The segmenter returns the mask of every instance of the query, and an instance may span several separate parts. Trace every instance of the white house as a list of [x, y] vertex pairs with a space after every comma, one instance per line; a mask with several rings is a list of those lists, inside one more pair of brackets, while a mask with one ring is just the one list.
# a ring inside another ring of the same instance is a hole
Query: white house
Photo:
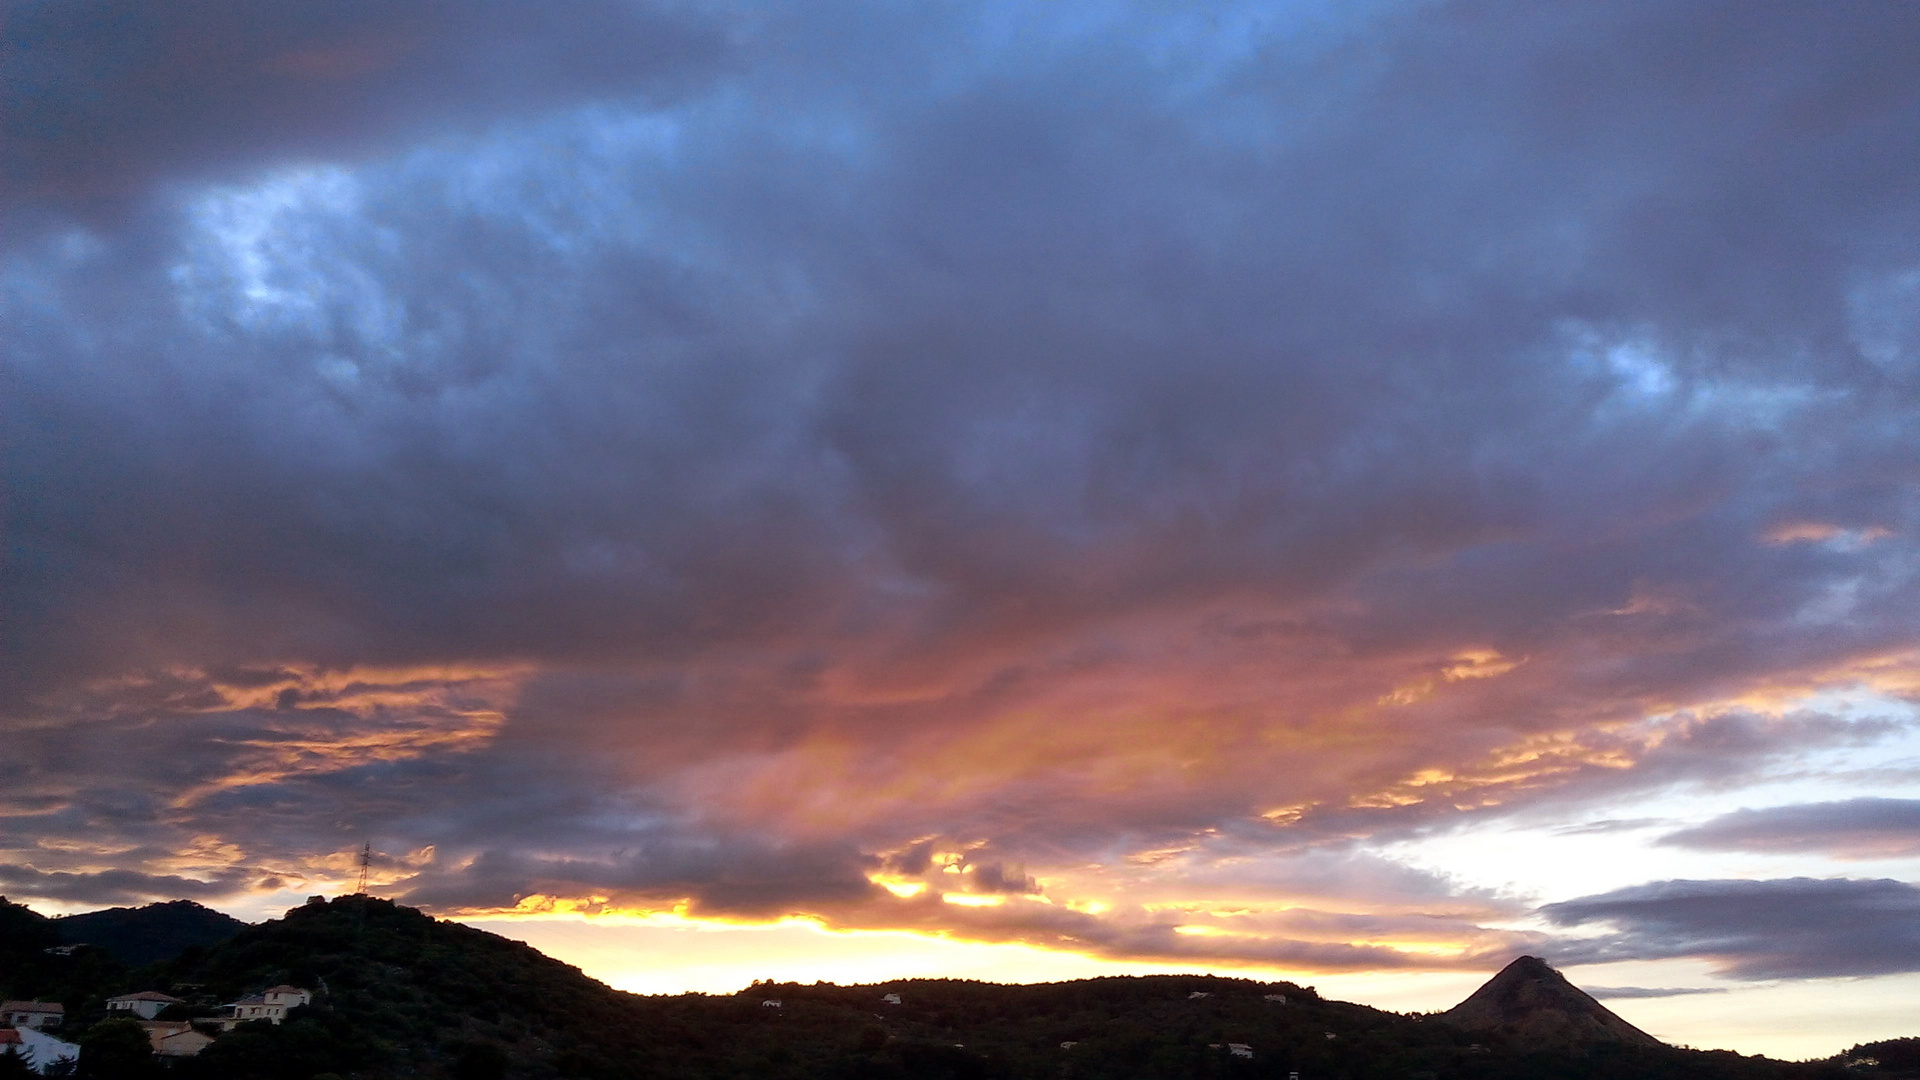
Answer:
[[1189, 1000], [1205, 999], [1211, 996], [1211, 992], [1201, 991], [1193, 991], [1188, 996]]
[[117, 996], [107, 999], [108, 1011], [130, 1012], [146, 1020], [153, 1020], [167, 1005], [180, 1004], [181, 1000], [168, 995], [152, 991], [143, 991], [135, 993]]
[[782, 1008], [782, 1001], [779, 999], [765, 999], [761, 1001], [761, 1007], [777, 1009]]
[[75, 1044], [66, 1042], [37, 1029], [29, 1028], [0, 1028], [0, 1052], [11, 1052], [21, 1054], [32, 1069], [43, 1074], [53, 1069], [62, 1061], [77, 1062], [80, 1048]]
[[1237, 1057], [1250, 1058], [1254, 1057], [1252, 1048], [1249, 1044], [1241, 1043], [1228, 1043], [1227, 1047], [1231, 1055]]
[[902, 997], [897, 993], [890, 993], [883, 995], [882, 1000], [885, 1004], [898, 1005], [902, 1004]]
[[56, 1002], [18, 1001], [0, 1002], [0, 1024], [23, 1030], [27, 1029], [42, 1030], [59, 1027], [64, 1018], [64, 1005]]
[[291, 1009], [310, 1002], [312, 994], [304, 989], [283, 984], [271, 988], [258, 995], [249, 996], [225, 1006], [233, 1011], [230, 1015], [219, 1020], [224, 1030], [230, 1030], [239, 1023], [265, 1019], [276, 1025], [283, 1022]]
[[1264, 996], [1264, 1000], [1283, 1005], [1287, 1003], [1288, 999], [1285, 994], [1269, 994]]

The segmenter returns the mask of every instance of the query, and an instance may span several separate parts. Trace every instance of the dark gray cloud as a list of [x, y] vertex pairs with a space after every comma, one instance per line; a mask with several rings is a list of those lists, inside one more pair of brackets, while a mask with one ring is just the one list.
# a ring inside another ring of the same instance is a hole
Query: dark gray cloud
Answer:
[[[883, 606], [892, 586], [927, 599], [904, 639], [932, 651], [1250, 589], [1286, 601], [1361, 577], [1369, 604], [1362, 648], [1449, 632], [1519, 647], [1577, 607], [1616, 608], [1647, 574], [1707, 589], [1712, 640], [1635, 659], [1649, 690], [1702, 666], [1729, 677], [1849, 645], [1895, 597], [1859, 596], [1851, 625], [1770, 638], [1770, 628], [1875, 557], [1764, 550], [1727, 564], [1727, 550], [1840, 471], [1911, 468], [1906, 448], [1866, 436], [1817, 452], [1805, 439], [1843, 424], [1865, 431], [1909, 375], [1874, 367], [1846, 345], [1850, 288], [1898, 270], [1912, 204], [1880, 130], [1911, 112], [1903, 83], [1860, 82], [1904, 41], [1900, 9], [1868, 7], [1806, 40], [1804, 21], [1781, 7], [1722, 41], [1708, 16], [1623, 7], [1612, 24], [1523, 13], [1472, 23], [1449, 7], [1387, 19], [1365, 46], [1309, 54], [1310, 82], [1282, 41], [1238, 64], [1197, 53], [1183, 70], [1212, 80], [1243, 125], [1330, 114], [1342, 120], [1224, 139], [1147, 71], [1143, 44], [1063, 38], [1016, 68], [939, 92], [890, 65], [892, 100], [841, 101], [859, 70], [825, 67], [783, 100], [795, 61], [766, 58], [728, 85], [751, 105], [674, 113], [671, 156], [615, 145], [592, 117], [466, 151], [503, 174], [464, 207], [434, 165], [366, 174], [351, 210], [297, 187], [260, 252], [232, 251], [251, 206], [187, 251], [185, 290], [109, 251], [48, 282], [50, 305], [16, 331], [19, 428], [50, 436], [18, 450], [31, 484], [16, 515], [23, 611], [127, 609], [18, 642], [28, 660], [126, 654], [109, 627], [154, 625], [186, 595], [269, 595], [300, 616], [263, 629], [224, 604], [210, 628], [310, 654], [414, 648], [441, 655], [656, 653], [673, 641], [820, 632], [823, 613]], [[1897, 526], [1911, 517], [1905, 499], [1868, 482], [1819, 510]], [[149, 378], [74, 354], [137, 342], [169, 376]], [[964, 73], [978, 49], [902, 37], [859, 46], [944, 55]], [[1692, 291], [1666, 280], [1701, 262], [1762, 279], [1743, 289], [1710, 274]], [[1742, 400], [1810, 393], [1815, 399], [1759, 426]], [[1624, 523], [1574, 553], [1526, 539], [1582, 534], [1596, 519]], [[1780, 89], [1749, 99], [1730, 90], [1762, 69]], [[1727, 184], [1762, 202], [1722, 223]], [[205, 398], [209, 349], [235, 378]], [[1701, 235], [1635, 223], [1676, 213]], [[1553, 64], [1576, 45], [1612, 61]], [[75, 489], [118, 493], [99, 505], [60, 496]], [[1792, 258], [1816, 231], [1828, 258]], [[612, 220], [646, 223], [644, 234], [607, 235]], [[1480, 84], [1436, 95], [1462, 69]], [[179, 320], [182, 300], [216, 323]], [[820, 29], [779, 24], [782, 41]]]
[[529, 895], [569, 898], [591, 893], [610, 894], [615, 904], [685, 898], [691, 915], [774, 918], [796, 911], [830, 911], [875, 898], [879, 891], [864, 874], [876, 862], [847, 845], [775, 846], [758, 837], [687, 836], [661, 829], [654, 835], [629, 835], [630, 850], [600, 861], [531, 857], [512, 849], [489, 849], [450, 870], [436, 864], [394, 884], [391, 890], [410, 902], [442, 909], [513, 908]]
[[1589, 987], [1582, 988], [1593, 997], [1601, 999], [1642, 999], [1724, 993], [1728, 988], [1714, 987]]
[[137, 863], [292, 875], [373, 837], [405, 858], [413, 898], [444, 906], [507, 906], [534, 892], [693, 898], [720, 911], [866, 910], [874, 871], [928, 874], [934, 850], [975, 852], [988, 894], [1019, 898], [1048, 876], [1229, 835], [1254, 858], [1685, 783], [1737, 784], [1762, 766], [1895, 733], [1895, 723], [1728, 707], [1750, 694], [1867, 680], [1913, 648], [1920, 334], [1914, 6], [1624, 3], [1574, 13], [1514, 2], [1387, 5], [1312, 26], [1255, 4], [1191, 16], [1100, 4], [904, 11], [859, 4], [733, 7], [341, 5], [315, 11], [68, 3], [9, 14], [7, 199], [48, 215], [145, 198], [146, 213], [8, 233], [0, 287], [1, 725], [28, 750], [1, 808], [11, 864], [76, 876]]
[[1544, 906], [1540, 912], [1559, 926], [1611, 925], [1613, 935], [1565, 946], [1558, 955], [1566, 964], [1680, 957], [1710, 958], [1729, 977], [1747, 980], [1874, 975], [1920, 971], [1920, 887], [1893, 880], [1791, 878], [1771, 880], [1664, 881]]
[[1590, 835], [1620, 832], [1637, 831], [1665, 824], [1667, 820], [1656, 818], [1633, 818], [1631, 819], [1607, 819], [1560, 827], [1554, 831], [1560, 835]]
[[243, 872], [226, 874], [212, 880], [174, 875], [152, 875], [129, 870], [109, 870], [89, 873], [45, 872], [26, 866], [0, 864], [0, 884], [17, 896], [52, 898], [69, 903], [94, 904], [141, 903], [159, 897], [211, 900], [230, 899], [256, 888], [277, 889], [281, 883], [267, 876]]
[[0, 200], [88, 211], [123, 202], [157, 179], [218, 177], [282, 158], [337, 159], [406, 137], [429, 137], [582, 98], [670, 93], [689, 77], [710, 72], [727, 50], [719, 28], [685, 10], [603, 0], [569, 0], [558, 7], [505, 0], [266, 5], [230, 0], [193, 0], [161, 6], [117, 0], [35, 0], [10, 5], [0, 62], [0, 133], [9, 149], [0, 176]]
[[1833, 802], [1737, 810], [1697, 826], [1661, 836], [1659, 843], [1696, 849], [1767, 852], [1815, 852], [1842, 858], [1894, 858], [1920, 854], [1920, 800], [1867, 797]]

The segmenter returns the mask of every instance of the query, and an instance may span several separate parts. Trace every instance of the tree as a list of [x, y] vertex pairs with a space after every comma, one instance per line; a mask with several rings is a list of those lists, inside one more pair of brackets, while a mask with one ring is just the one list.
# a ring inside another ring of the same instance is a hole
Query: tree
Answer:
[[31, 1052], [17, 1045], [9, 1045], [0, 1056], [0, 1080], [28, 1080], [38, 1076], [32, 1066]]
[[155, 1061], [149, 1037], [138, 1022], [130, 1019], [112, 1019], [95, 1025], [82, 1039], [77, 1075], [88, 1080], [145, 1080], [158, 1075], [159, 1068]]
[[503, 1048], [491, 1042], [475, 1041], [466, 1044], [460, 1048], [455, 1058], [452, 1073], [455, 1080], [504, 1080], [510, 1060]]

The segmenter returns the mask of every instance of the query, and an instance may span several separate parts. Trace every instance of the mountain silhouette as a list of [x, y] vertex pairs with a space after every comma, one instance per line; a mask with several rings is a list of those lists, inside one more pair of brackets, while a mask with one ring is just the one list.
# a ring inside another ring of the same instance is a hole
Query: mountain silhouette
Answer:
[[1516, 959], [1457, 1006], [1441, 1015], [1440, 1019], [1464, 1030], [1492, 1035], [1519, 1046], [1536, 1049], [1558, 1049], [1606, 1043], [1651, 1047], [1664, 1045], [1609, 1010], [1538, 957], [1523, 956]]
[[[1276, 1080], [1280, 1078], [1471, 1078], [1483, 1080], [1854, 1080], [1907, 1078], [1913, 1039], [1858, 1045], [1842, 1059], [1801, 1063], [1665, 1046], [1619, 1019], [1535, 957], [1518, 960], [1450, 1014], [1411, 1017], [1320, 997], [1311, 986], [1206, 975], [1125, 976], [1026, 985], [925, 978], [846, 986], [822, 982], [757, 982], [732, 994], [635, 995], [614, 989], [527, 945], [385, 900], [357, 895], [311, 902], [210, 944], [131, 971], [102, 948], [61, 951], [55, 921], [0, 898], [0, 999], [59, 1001], [67, 1008], [61, 1036], [82, 1043], [112, 1019], [106, 999], [144, 989], [182, 997], [181, 1010], [210, 1017], [225, 1003], [283, 982], [316, 992], [280, 1024], [259, 1023], [223, 1033], [197, 1057], [167, 1070], [181, 1080], [250, 1080], [352, 1075], [364, 1080], [739, 1080]], [[192, 921], [189, 907], [173, 907], [160, 922]]]
[[231, 939], [249, 924], [189, 900], [177, 900], [134, 908], [113, 908], [52, 919], [51, 926], [63, 944], [90, 944], [105, 950], [130, 967], [138, 967], [173, 958], [193, 946], [211, 947]]

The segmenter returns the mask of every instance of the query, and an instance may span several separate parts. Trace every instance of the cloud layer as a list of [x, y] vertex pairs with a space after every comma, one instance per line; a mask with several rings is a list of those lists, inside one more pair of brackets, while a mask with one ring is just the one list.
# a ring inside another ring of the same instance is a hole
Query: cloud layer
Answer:
[[1583, 960], [1640, 959], [1689, 956], [1712, 958], [1722, 972], [1739, 980], [1872, 975], [1920, 971], [1920, 889], [1897, 880], [1795, 879], [1765, 880], [1665, 881], [1547, 906], [1542, 911], [1552, 921], [1565, 927], [1608, 922], [1617, 932], [1590, 945]]
[[[89, 903], [340, 881], [363, 838], [379, 837], [387, 890], [446, 911], [644, 909], [934, 930], [1127, 955], [1349, 968], [1472, 965], [1540, 938], [1505, 929], [1527, 902], [1382, 858], [1377, 844], [1692, 785], [1731, 788], [1818, 751], [1895, 737], [1903, 721], [1825, 709], [1820, 690], [1920, 699], [1914, 532], [1920, 521], [1920, 156], [1912, 5], [1620, 4], [1587, 12], [1467, 2], [1376, 6], [1329, 19], [1257, 3], [1186, 16], [1104, 4], [950, 7], [583, 4], [564, 20], [520, 3], [347, 5], [271, 21], [235, 5], [30, 4], [6, 28], [7, 243], [0, 301], [0, 415], [6, 480], [0, 720], [20, 763], [0, 806], [0, 880], [17, 892]], [[1621, 953], [1725, 956], [1735, 974], [1808, 968], [1729, 945], [1637, 892], [1546, 909], [1564, 927], [1625, 918]], [[1695, 847], [1854, 852], [1868, 807], [1859, 801], [1740, 814], [1668, 838]], [[1774, 910], [1736, 884], [1715, 894], [1728, 910]]]
[[120, 208], [155, 181], [228, 176], [280, 160], [351, 157], [588, 97], [668, 97], [721, 64], [727, 51], [720, 27], [643, 4], [572, 0], [563, 19], [519, 3], [454, 4], [443, 0], [265, 8], [233, 0], [198, 0], [157, 6], [122, 0], [33, 0], [11, 7], [0, 66], [0, 117], [9, 152], [0, 190], [11, 204], [87, 213]]
[[1676, 831], [1661, 838], [1661, 843], [1696, 849], [1771, 852], [1821, 852], [1844, 858], [1884, 858], [1920, 855], [1920, 800], [1865, 797], [1836, 802], [1737, 810], [1693, 828]]

